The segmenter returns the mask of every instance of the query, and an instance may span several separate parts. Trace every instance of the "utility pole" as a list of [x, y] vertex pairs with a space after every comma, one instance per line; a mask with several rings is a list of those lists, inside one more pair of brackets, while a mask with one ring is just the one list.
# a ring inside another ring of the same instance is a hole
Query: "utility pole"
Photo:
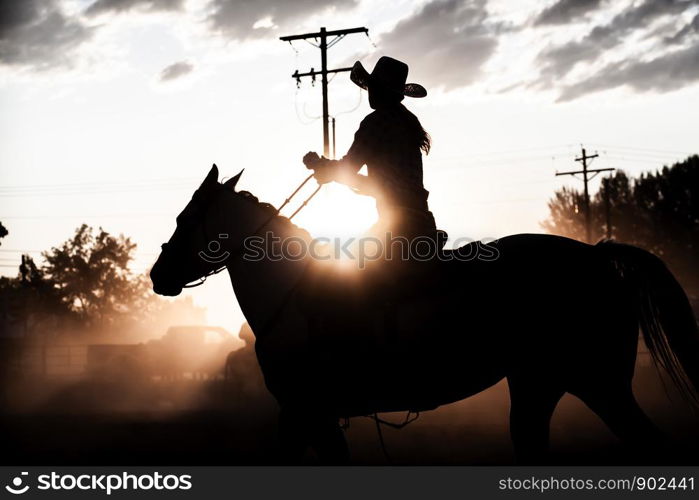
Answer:
[[21, 278], [22, 315], [23, 317], [23, 330], [24, 338], [27, 339], [28, 333], [29, 296], [29, 275], [30, 271], [29, 262], [29, 255], [21, 254], [21, 263], [19, 267]]
[[578, 161], [582, 163], [583, 169], [576, 171], [556, 172], [555, 176], [570, 175], [574, 176], [579, 174], [583, 174], [584, 190], [584, 209], [586, 233], [586, 239], [588, 243], [591, 243], [591, 217], [589, 191], [588, 186], [588, 182], [601, 172], [615, 170], [614, 168], [588, 169], [588, 161], [598, 157], [598, 154], [591, 155], [587, 155], [585, 148], [581, 147], [582, 153], [579, 158], [575, 158], [575, 161]]
[[[317, 75], [321, 75], [323, 106], [323, 146], [324, 156], [329, 157], [329, 115], [328, 92], [328, 74], [351, 71], [351, 67], [340, 68], [328, 70], [327, 65], [327, 50], [347, 35], [357, 33], [365, 33], [368, 37], [368, 29], [364, 27], [327, 31], [325, 27], [321, 27], [319, 32], [280, 37], [280, 41], [291, 42], [297, 40], [305, 40], [312, 39], [319, 40], [319, 45], [317, 45], [321, 52], [321, 71], [315, 71], [312, 67], [309, 72], [301, 73], [297, 69], [292, 76], [299, 85], [302, 77], [311, 77], [314, 83]], [[328, 37], [334, 37], [329, 43]]]
[[[605, 212], [606, 239], [612, 239], [611, 216], [611, 205], [610, 192], [611, 176], [603, 180], [602, 186], [604, 190]], [[604, 180], [608, 181], [605, 184]]]
[[336, 118], [332, 116], [331, 120], [332, 128], [332, 158], [335, 159], [336, 157]]

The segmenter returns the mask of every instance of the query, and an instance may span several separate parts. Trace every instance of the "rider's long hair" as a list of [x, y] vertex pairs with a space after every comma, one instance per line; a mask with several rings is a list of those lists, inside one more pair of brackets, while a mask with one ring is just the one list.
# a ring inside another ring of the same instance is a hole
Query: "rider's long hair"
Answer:
[[[408, 127], [410, 131], [406, 139], [425, 153], [428, 154], [431, 148], [431, 137], [425, 130], [416, 116], [411, 112], [407, 108], [403, 107], [408, 117]], [[374, 110], [386, 106], [393, 106], [403, 101], [404, 95], [400, 93], [389, 91], [380, 86], [369, 84], [369, 103]]]
[[412, 138], [415, 142], [418, 148], [423, 151], [427, 156], [431, 148], [431, 138], [428, 132], [424, 129], [419, 120], [415, 115], [406, 108], [406, 110], [410, 117], [411, 125], [410, 123], [414, 135]]
[[418, 132], [418, 141], [419, 147], [427, 156], [431, 148], [431, 138], [428, 132], [424, 129], [419, 121], [416, 116]]

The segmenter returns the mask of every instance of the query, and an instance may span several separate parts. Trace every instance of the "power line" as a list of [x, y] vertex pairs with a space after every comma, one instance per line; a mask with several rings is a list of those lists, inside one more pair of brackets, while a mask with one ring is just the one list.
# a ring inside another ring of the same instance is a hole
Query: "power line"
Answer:
[[508, 160], [502, 159], [483, 161], [465, 162], [454, 165], [452, 161], [447, 161], [443, 164], [436, 164], [435, 168], [430, 170], [431, 174], [449, 173], [449, 171], [460, 170], [468, 171], [467, 170], [487, 168], [490, 169], [511, 169], [518, 168], [522, 165], [538, 164], [539, 166], [535, 169], [550, 171], [550, 166], [541, 166], [542, 160], [550, 160], [552, 157], [540, 156], [535, 157], [521, 158]]
[[135, 184], [157, 184], [173, 182], [189, 182], [197, 179], [196, 178], [190, 177], [182, 177], [178, 178], [165, 178], [143, 179], [132, 179], [126, 180], [122, 179], [116, 180], [107, 180], [83, 182], [79, 182], [56, 184], [55, 183], [49, 184], [19, 185], [2, 186], [0, 189], [27, 188], [41, 188], [45, 187], [54, 188], [77, 187], [106, 185], [117, 185], [124, 184], [128, 185]]
[[684, 151], [671, 150], [648, 148], [641, 148], [628, 146], [624, 146], [604, 144], [595, 143], [593, 144], [597, 146], [603, 148], [607, 148], [625, 150], [632, 150], [649, 152], [658, 153], [677, 154], [682, 155], [687, 155], [698, 154]]
[[546, 150], [544, 151], [559, 150], [564, 148], [569, 149], [576, 146], [573, 144], [557, 144], [559, 145], [554, 145], [535, 147], [531, 147], [514, 149], [495, 151], [489, 151], [467, 155], [462, 156], [459, 158], [475, 158], [483, 156], [516, 154], [518, 153], [535, 151]]
[[82, 189], [48, 190], [50, 189], [40, 190], [10, 191], [4, 192], [0, 191], [0, 198], [10, 198], [40, 196], [61, 196], [94, 195], [111, 194], [127, 192], [131, 193], [140, 192], [154, 192], [154, 188], [157, 188], [157, 192], [194, 189], [190, 183], [186, 185], [154, 186], [143, 186], [139, 185], [118, 187], [109, 187], [90, 189]]
[[[588, 243], [591, 243], [591, 216], [588, 183], [590, 180], [600, 173], [606, 171], [614, 171], [614, 168], [588, 169], [588, 161], [598, 157], [598, 154], [588, 155], [587, 156], [585, 147], [581, 147], [582, 155], [574, 160], [577, 162], [581, 162], [583, 167], [582, 170], [562, 172], [556, 172], [555, 175], [558, 176], [569, 175], [574, 176], [579, 174], [583, 174], [584, 190], [584, 209], [586, 233], [586, 239]], [[592, 177], [588, 175], [592, 173]]]
[[[0, 248], [0, 252], [14, 253], [33, 254], [39, 254], [46, 251], [50, 251], [50, 249], [46, 250], [41, 250], [19, 249], [6, 249]], [[142, 256], [156, 256], [160, 253], [152, 252], [144, 252], [137, 250], [134, 253], [137, 257]]]
[[674, 159], [679, 158], [677, 154], [646, 153], [638, 152], [633, 152], [606, 148], [600, 151], [606, 155], [609, 154], [635, 158], [640, 158], [652, 160], [661, 161], [669, 159]]
[[[309, 43], [308, 39], [315, 39], [321, 41], [317, 46], [321, 52], [321, 70], [317, 71], [312, 68], [309, 72], [303, 73], [299, 73], [298, 68], [291, 77], [296, 79], [298, 85], [300, 85], [301, 78], [310, 77], [314, 83], [317, 75], [320, 75], [322, 84], [323, 114], [322, 118], [323, 126], [323, 146], [324, 156], [329, 157], [329, 115], [328, 92], [328, 75], [343, 72], [351, 71], [351, 68], [341, 68], [328, 70], [327, 65], [327, 49], [349, 34], [360, 33], [364, 33], [368, 35], [368, 29], [363, 27], [330, 31], [327, 31], [325, 27], [321, 27], [319, 32], [280, 37], [280, 40], [291, 43], [295, 40], [303, 40]], [[336, 37], [328, 43], [327, 37]]]
[[36, 250], [16, 249], [10, 249], [0, 248], [0, 252], [5, 252], [26, 253], [39, 253], [43, 251], [44, 250]]
[[484, 200], [460, 200], [454, 203], [460, 205], [492, 205], [509, 204], [542, 202], [542, 197], [536, 197], [534, 198], [514, 198], [506, 199]]
[[0, 220], [20, 220], [43, 219], [76, 219], [83, 218], [87, 219], [104, 218], [130, 218], [153, 217], [174, 218], [176, 214], [166, 213], [132, 213], [128, 214], [87, 214], [43, 215], [18, 215], [14, 216], [10, 215], [6, 215], [0, 216]]
[[633, 163], [638, 163], [651, 164], [655, 165], [659, 167], [666, 163], [670, 163], [667, 161], [662, 161], [658, 159], [638, 158], [634, 158], [621, 156], [611, 155], [605, 155], [605, 159], [606, 158], [616, 161], [621, 161]]

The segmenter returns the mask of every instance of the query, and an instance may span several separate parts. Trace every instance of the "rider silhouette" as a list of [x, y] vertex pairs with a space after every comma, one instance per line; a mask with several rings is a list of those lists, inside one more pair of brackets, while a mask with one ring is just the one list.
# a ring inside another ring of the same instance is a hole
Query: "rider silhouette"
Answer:
[[[393, 236], [401, 236], [409, 239], [421, 236], [435, 237], [437, 233], [434, 218], [427, 205], [428, 192], [423, 187], [422, 152], [428, 153], [430, 149], [430, 137], [421, 125], [417, 117], [402, 104], [404, 97], [424, 97], [427, 93], [423, 86], [406, 82], [409, 67], [404, 63], [389, 57], [381, 57], [376, 64], [372, 73], [368, 73], [359, 61], [355, 63], [350, 75], [351, 81], [369, 92], [369, 104], [374, 111], [364, 118], [354, 137], [354, 141], [347, 154], [341, 160], [331, 160], [310, 151], [303, 158], [304, 165], [315, 171], [315, 178], [320, 184], [335, 181], [348, 185], [361, 194], [373, 196], [376, 200], [380, 228]], [[363, 165], [367, 166], [367, 177], [358, 173]]]

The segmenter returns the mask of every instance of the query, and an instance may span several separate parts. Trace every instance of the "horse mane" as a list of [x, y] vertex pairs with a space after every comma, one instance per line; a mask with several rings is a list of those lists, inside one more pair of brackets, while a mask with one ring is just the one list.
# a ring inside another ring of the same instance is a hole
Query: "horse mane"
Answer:
[[278, 214], [277, 208], [273, 205], [269, 203], [260, 201], [255, 195], [248, 191], [241, 190], [243, 191], [236, 191], [236, 194], [240, 196], [244, 199], [256, 205], [264, 211], [267, 214], [280, 222], [287, 227], [296, 235], [308, 240], [312, 239], [311, 234], [305, 229], [295, 224], [287, 217]]

